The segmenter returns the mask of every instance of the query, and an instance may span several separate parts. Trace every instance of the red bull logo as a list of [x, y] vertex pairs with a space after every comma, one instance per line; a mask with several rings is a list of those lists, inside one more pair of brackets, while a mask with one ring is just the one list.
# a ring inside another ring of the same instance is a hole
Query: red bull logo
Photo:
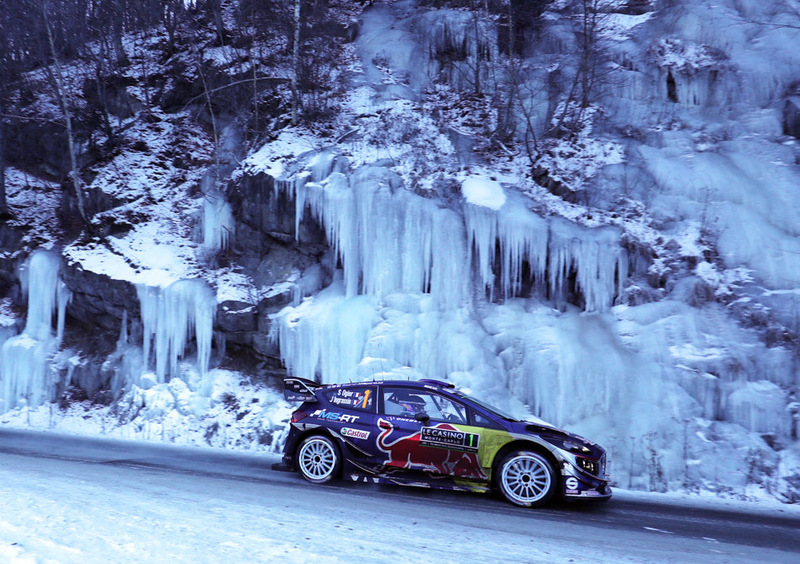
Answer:
[[476, 434], [466, 433], [447, 423], [441, 423], [423, 428], [410, 435], [400, 436], [401, 431], [397, 430], [391, 422], [381, 418], [377, 421], [380, 432], [377, 438], [378, 449], [387, 455], [385, 465], [465, 478], [485, 480], [488, 478], [481, 468], [477, 450], [480, 436]]

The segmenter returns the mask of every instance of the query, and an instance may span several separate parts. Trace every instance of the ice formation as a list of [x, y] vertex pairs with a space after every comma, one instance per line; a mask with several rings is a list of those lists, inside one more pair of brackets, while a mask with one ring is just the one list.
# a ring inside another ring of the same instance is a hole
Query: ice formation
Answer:
[[460, 90], [470, 92], [480, 92], [492, 84], [493, 62], [498, 59], [497, 34], [495, 23], [491, 18], [481, 17], [478, 12], [455, 10], [440, 10], [424, 13], [414, 27], [420, 38], [421, 48], [427, 51], [427, 74], [429, 78], [439, 81], [443, 81]]
[[[657, 11], [647, 15], [635, 41], [620, 41], [608, 54], [619, 72], [603, 86], [613, 93], [602, 101], [607, 130], [625, 131], [627, 184], [621, 188], [598, 174], [592, 195], [613, 211], [620, 196], [638, 201], [659, 238], [671, 244], [657, 260], [675, 259], [667, 288], [648, 288], [655, 296], [632, 305], [619, 302], [633, 263], [621, 243], [624, 225], [589, 228], [559, 215], [562, 207], [541, 215], [512, 185], [473, 175], [464, 179], [461, 201], [452, 195], [425, 197], [411, 191], [388, 165], [353, 166], [333, 150], [318, 152], [294, 174], [291, 163], [277, 160], [263, 169], [275, 177], [274, 188], [295, 201], [295, 232], [300, 240], [304, 220], [321, 225], [331, 248], [326, 264], [308, 269], [296, 284], [293, 303], [272, 317], [272, 330], [289, 373], [329, 383], [386, 376], [447, 379], [522, 417], [534, 415], [597, 440], [610, 450], [611, 477], [621, 486], [655, 490], [706, 487], [745, 495], [750, 484], [780, 489], [778, 482], [798, 455], [798, 358], [788, 345], [765, 343], [763, 325], [773, 319], [798, 332], [800, 253], [795, 140], [781, 138], [780, 89], [796, 78], [795, 32], [770, 3], [724, 1], [711, 11], [706, 2], [671, 3], [668, 18]], [[495, 28], [464, 10], [435, 10], [395, 23], [386, 4], [366, 12], [358, 40], [369, 81], [381, 84], [369, 101], [412, 98], [430, 78], [473, 93], [497, 61]], [[180, 362], [195, 335], [199, 373], [208, 372], [215, 301], [211, 288], [199, 280], [183, 280], [165, 288], [139, 286], [144, 338], [142, 350], [120, 338], [120, 367], [112, 388], [117, 392], [132, 382], [149, 388], [131, 393], [156, 413], [185, 402]], [[31, 261], [32, 282], [35, 263], [51, 264], [29, 287], [31, 312], [23, 335], [7, 339], [2, 349], [2, 410], [19, 401], [39, 402], [48, 394], [47, 343], [54, 343], [52, 313], [61, 307], [53, 262], [36, 254]], [[550, 28], [531, 50], [544, 57], [528, 66], [534, 122], [541, 125], [554, 100], [537, 84], [571, 72], [546, 63], [548, 44], [565, 40]], [[209, 178], [204, 187], [203, 247], [223, 250], [233, 229], [230, 209]], [[733, 305], [707, 296], [724, 289], [722, 274], [745, 269], [754, 281], [739, 289]], [[752, 307], [751, 314], [735, 318], [735, 307]], [[317, 293], [328, 273], [333, 270], [333, 283]], [[682, 249], [685, 232], [697, 233], [686, 246]], [[749, 9], [747, 20], [733, 15]], [[353, 154], [356, 163], [372, 158]]]
[[[626, 254], [620, 226], [589, 228], [555, 214], [539, 215], [513, 188], [485, 178], [469, 177], [462, 187], [463, 202], [428, 199], [408, 191], [388, 169], [368, 165], [351, 172], [345, 160], [329, 151], [316, 156], [306, 169], [275, 184], [296, 202], [296, 226], [311, 218], [325, 228], [340, 276], [330, 287], [278, 313], [273, 327], [288, 372], [328, 382], [377, 377], [433, 377], [451, 380], [520, 415], [533, 414], [596, 439], [610, 449], [611, 474], [620, 486], [658, 490], [680, 487], [709, 487], [745, 495], [750, 484], [780, 490], [777, 460], [789, 453], [798, 429], [791, 394], [798, 384], [796, 354], [786, 347], [765, 344], [757, 331], [740, 325], [725, 305], [698, 299], [704, 284], [724, 291], [724, 276], [740, 267], [758, 275], [760, 284], [738, 303], [759, 302], [787, 327], [796, 327], [798, 264], [796, 176], [792, 146], [773, 142], [781, 133], [779, 112], [767, 107], [776, 94], [770, 85], [786, 83], [789, 66], [773, 61], [762, 65], [751, 56], [735, 53], [735, 63], [720, 55], [720, 47], [692, 44], [684, 39], [670, 43], [677, 53], [697, 53], [697, 60], [678, 64], [670, 53], [623, 71], [608, 104], [620, 124], [637, 124], [646, 131], [629, 155], [643, 166], [628, 168], [630, 192], [648, 205], [647, 213], [661, 222], [660, 234], [682, 246], [682, 234], [691, 230], [713, 237], [721, 262], [704, 270], [703, 250], [678, 249], [700, 262], [691, 273], [673, 273], [672, 286], [655, 302], [625, 305], [618, 300], [639, 260]], [[708, 110], [720, 117], [751, 103], [759, 107], [737, 113], [737, 120], [693, 130]], [[711, 24], [682, 16], [673, 28], [677, 36], [690, 35]], [[446, 41], [468, 42], [467, 28], [450, 19]], [[444, 41], [443, 26], [431, 26], [427, 44], [430, 49]], [[457, 73], [457, 68], [429, 61], [428, 74]], [[740, 69], [767, 80], [742, 81]], [[723, 458], [731, 469], [723, 475], [716, 469]], [[664, 128], [665, 114], [682, 126]], [[716, 283], [708, 277], [709, 268], [720, 275]]]
[[155, 372], [159, 384], [168, 381], [168, 376], [179, 374], [179, 362], [183, 357], [191, 335], [195, 336], [197, 352], [197, 365], [201, 376], [208, 371], [211, 353], [213, 333], [213, 325], [217, 302], [215, 294], [205, 281], [197, 279], [188, 279], [174, 282], [165, 288], [141, 285], [136, 287], [141, 306], [141, 315], [143, 326], [143, 344], [145, 364], [149, 366], [151, 355], [155, 355]]
[[[311, 172], [300, 173], [294, 182], [275, 183], [279, 190], [291, 189], [296, 200], [296, 232], [300, 233], [299, 225], [306, 211], [325, 228], [328, 240], [342, 266], [346, 296], [362, 295], [381, 296], [394, 291], [429, 292], [445, 307], [459, 305], [466, 299], [468, 274], [466, 260], [463, 222], [457, 214], [434, 201], [417, 196], [399, 187], [396, 175], [383, 167], [365, 166], [352, 175], [341, 172], [347, 161], [323, 154], [310, 163]], [[333, 161], [338, 163], [338, 169], [329, 167]]]
[[296, 200], [296, 233], [307, 216], [323, 226], [340, 269], [337, 281], [324, 291], [278, 313], [272, 335], [279, 340], [282, 358], [290, 373], [327, 382], [339, 382], [389, 373], [444, 378], [489, 379], [503, 369], [495, 357], [476, 307], [486, 307], [484, 289], [491, 303], [495, 286], [506, 300], [522, 294], [525, 286], [541, 299], [565, 307], [575, 289], [582, 295], [585, 311], [607, 311], [627, 278], [627, 260], [617, 229], [587, 229], [563, 220], [544, 218], [527, 208], [517, 196], [506, 197], [500, 184], [485, 178], [469, 177], [464, 183], [462, 207], [454, 209], [404, 189], [394, 173], [383, 167], [367, 165], [349, 173], [346, 161], [328, 152], [313, 157], [306, 168], [293, 178], [276, 182], [276, 187]]
[[[503, 297], [519, 296], [526, 281], [526, 266], [529, 271], [527, 277], [534, 282], [543, 296], [548, 296], [558, 304], [566, 304], [569, 280], [574, 273], [577, 288], [582, 294], [587, 312], [607, 310], [621, 291], [628, 274], [628, 259], [620, 241], [620, 232], [614, 228], [586, 229], [559, 218], [544, 218], [528, 210], [518, 201], [508, 200], [498, 210], [468, 202], [465, 206], [466, 225], [469, 236], [470, 249], [474, 249], [474, 258], [483, 284], [492, 290], [498, 284]], [[495, 270], [499, 270], [499, 283], [496, 279]]]
[[226, 249], [233, 234], [235, 223], [230, 204], [225, 199], [223, 195], [216, 191], [214, 191], [204, 196], [203, 235], [203, 246], [208, 249], [213, 250], [217, 250]]
[[[60, 258], [57, 254], [46, 251], [36, 251], [30, 258], [21, 277], [28, 299], [28, 312], [25, 327], [22, 333], [5, 341], [0, 352], [0, 413], [21, 405], [39, 405], [51, 398], [55, 392], [56, 378], [50, 368], [50, 358], [54, 353], [63, 337], [66, 307], [71, 297], [69, 292], [59, 277]], [[56, 332], [52, 331], [54, 315], [56, 319]]]

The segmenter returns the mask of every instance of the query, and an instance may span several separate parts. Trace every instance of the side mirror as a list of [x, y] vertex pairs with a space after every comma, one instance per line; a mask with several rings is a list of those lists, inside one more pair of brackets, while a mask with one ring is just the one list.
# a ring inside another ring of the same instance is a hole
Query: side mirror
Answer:
[[414, 418], [418, 421], [422, 422], [423, 424], [427, 424], [430, 420], [430, 416], [426, 413], [424, 412], [420, 412], [415, 414]]

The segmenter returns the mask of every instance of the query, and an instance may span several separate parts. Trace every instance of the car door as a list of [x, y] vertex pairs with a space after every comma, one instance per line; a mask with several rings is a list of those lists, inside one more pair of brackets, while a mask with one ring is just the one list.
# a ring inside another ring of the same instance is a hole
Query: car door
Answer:
[[468, 425], [467, 408], [461, 403], [429, 389], [387, 385], [382, 387], [377, 421], [378, 433], [376, 444], [378, 455], [383, 455], [383, 465], [402, 469], [423, 471], [435, 474], [474, 479], [486, 479], [478, 458], [480, 435], [475, 428]]
[[377, 408], [377, 385], [345, 385], [331, 388], [322, 392], [324, 398], [331, 406], [319, 410], [311, 415], [326, 420], [326, 426], [338, 435], [342, 440], [352, 447], [349, 452], [357, 453], [356, 457], [366, 462], [370, 462], [374, 455], [375, 419]]

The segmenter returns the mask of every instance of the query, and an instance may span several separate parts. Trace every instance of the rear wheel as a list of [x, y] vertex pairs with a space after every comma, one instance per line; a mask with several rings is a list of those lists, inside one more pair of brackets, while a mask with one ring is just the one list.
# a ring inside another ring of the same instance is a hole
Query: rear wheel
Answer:
[[497, 478], [497, 484], [504, 497], [513, 504], [524, 507], [540, 507], [549, 502], [555, 493], [557, 479], [551, 463], [543, 456], [537, 453], [529, 451], [520, 451], [511, 453], [505, 457], [499, 466]]
[[299, 472], [307, 481], [318, 484], [326, 483], [337, 477], [341, 466], [341, 459], [337, 447], [330, 438], [319, 435], [313, 435], [303, 440], [297, 452], [297, 464]]

